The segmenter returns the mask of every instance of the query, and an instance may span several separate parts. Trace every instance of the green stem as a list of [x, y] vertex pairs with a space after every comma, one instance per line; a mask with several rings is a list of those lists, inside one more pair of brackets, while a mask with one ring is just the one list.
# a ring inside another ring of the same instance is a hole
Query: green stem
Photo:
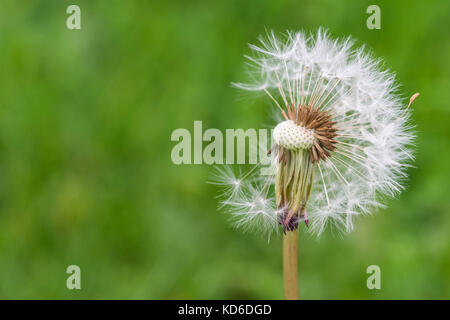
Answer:
[[283, 262], [284, 284], [284, 291], [286, 300], [299, 300], [298, 277], [298, 230], [286, 232], [283, 238]]

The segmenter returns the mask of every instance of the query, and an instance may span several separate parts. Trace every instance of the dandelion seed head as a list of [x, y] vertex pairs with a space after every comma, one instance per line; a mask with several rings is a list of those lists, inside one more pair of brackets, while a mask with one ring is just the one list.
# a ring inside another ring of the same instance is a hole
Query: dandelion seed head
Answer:
[[[240, 181], [237, 177], [230, 179], [224, 176], [222, 184], [233, 185], [239, 182], [238, 191], [225, 193], [228, 209], [233, 216], [238, 218], [238, 225], [247, 228], [278, 228], [281, 223], [285, 231], [297, 228], [299, 221], [310, 221], [310, 231], [319, 235], [330, 225], [347, 233], [354, 228], [356, 217], [371, 213], [377, 208], [383, 207], [382, 200], [386, 197], [393, 197], [403, 190], [403, 184], [407, 177], [407, 170], [414, 159], [412, 148], [415, 136], [410, 122], [411, 104], [419, 94], [412, 95], [407, 107], [397, 92], [398, 84], [393, 73], [385, 69], [381, 60], [374, 58], [366, 47], [355, 48], [352, 38], [332, 39], [325, 30], [320, 29], [314, 34], [288, 31], [281, 36], [269, 31], [265, 37], [260, 37], [257, 45], [251, 44], [252, 55], [246, 56], [249, 63], [249, 82], [232, 84], [240, 89], [265, 93], [274, 104], [279, 117], [275, 126], [273, 137], [274, 146], [269, 155], [273, 175]], [[253, 201], [262, 197], [263, 201]]]

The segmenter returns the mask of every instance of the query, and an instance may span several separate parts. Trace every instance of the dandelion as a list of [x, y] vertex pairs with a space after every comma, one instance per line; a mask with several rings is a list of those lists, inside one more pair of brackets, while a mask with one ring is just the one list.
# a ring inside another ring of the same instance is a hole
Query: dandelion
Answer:
[[411, 149], [414, 137], [410, 123], [410, 105], [419, 94], [414, 95], [406, 109], [397, 93], [397, 85], [393, 74], [383, 69], [380, 60], [373, 59], [364, 47], [355, 49], [351, 38], [333, 40], [321, 29], [314, 35], [290, 32], [278, 37], [272, 32], [259, 39], [260, 45], [249, 45], [255, 55], [248, 56], [251, 80], [247, 83], [233, 83], [236, 88], [266, 93], [283, 118], [274, 128], [272, 146], [267, 155], [271, 161], [271, 175], [258, 177], [257, 165], [248, 173], [235, 177], [232, 170], [226, 168], [219, 173], [218, 182], [227, 186], [222, 203], [236, 220], [236, 224], [247, 229], [261, 229], [271, 232], [281, 228], [285, 237], [283, 255], [286, 299], [298, 299], [297, 274], [297, 243], [299, 223], [304, 222], [311, 232], [320, 235], [328, 225], [348, 233], [353, 229], [355, 216], [371, 213], [376, 207], [382, 207], [381, 196], [395, 196], [403, 189], [402, 184], [407, 177], [405, 170], [414, 158]]

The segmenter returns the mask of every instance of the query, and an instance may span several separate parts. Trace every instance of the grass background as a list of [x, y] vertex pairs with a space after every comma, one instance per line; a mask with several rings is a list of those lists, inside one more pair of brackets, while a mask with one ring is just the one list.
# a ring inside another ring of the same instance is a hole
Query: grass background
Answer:
[[[421, 95], [413, 106], [418, 135], [416, 168], [411, 170], [408, 188], [398, 199], [390, 200], [387, 209], [358, 221], [354, 233], [341, 237], [328, 233], [318, 240], [302, 232], [300, 236], [300, 288], [303, 299], [450, 299], [450, 164], [449, 160], [450, 80], [450, 1], [343, 1], [135, 1], [25, 1], [1, 0], [0, 10], [0, 298], [125, 299], [278, 299], [283, 297], [280, 238], [268, 243], [261, 235], [237, 233], [216, 210], [216, 188], [205, 183], [212, 168], [206, 165], [175, 166], [170, 160], [171, 132], [177, 128], [193, 129], [193, 120], [202, 120], [204, 128], [252, 128], [268, 122], [269, 99], [242, 100], [229, 83], [244, 78], [243, 54], [248, 53], [247, 42], [254, 42], [267, 26], [277, 31], [304, 29], [312, 32], [322, 25], [334, 36], [354, 35], [359, 44], [365, 43], [396, 72], [406, 97], [420, 91]], [[66, 267], [71, 264], [80, 265], [82, 274], [82, 290], [69, 291], [66, 287]], [[66, 6], [76, 3], [81, 7], [82, 30], [66, 29]], [[381, 8], [381, 30], [368, 30], [366, 8], [376, 2]], [[366, 268], [373, 264], [381, 266], [381, 290], [368, 290]]]

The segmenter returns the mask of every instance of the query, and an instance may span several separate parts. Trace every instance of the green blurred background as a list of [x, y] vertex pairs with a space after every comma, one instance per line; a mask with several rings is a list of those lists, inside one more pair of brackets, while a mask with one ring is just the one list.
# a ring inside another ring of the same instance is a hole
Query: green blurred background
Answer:
[[[217, 212], [216, 187], [205, 183], [213, 167], [205, 165], [174, 165], [171, 161], [171, 132], [177, 128], [193, 129], [193, 120], [203, 120], [203, 128], [257, 128], [263, 123], [270, 123], [268, 99], [244, 99], [228, 84], [245, 78], [243, 54], [249, 52], [247, 45], [267, 28], [315, 31], [320, 25], [328, 28], [333, 36], [352, 35], [386, 60], [386, 66], [397, 72], [405, 98], [418, 91], [422, 94], [413, 106], [418, 135], [416, 168], [411, 169], [407, 189], [401, 196], [388, 202], [388, 209], [358, 221], [354, 232], [344, 237], [328, 233], [318, 240], [302, 231], [300, 238], [300, 295], [306, 299], [450, 299], [450, 164], [449, 160], [450, 118], [450, 2], [400, 1], [216, 1], [28, 1], [2, 0], [0, 4], [0, 298], [122, 299], [283, 299], [281, 252], [281, 239], [241, 233], [230, 227], [226, 216]], [[66, 267], [72, 264], [80, 265], [82, 291], [66, 289]], [[376, 3], [381, 7], [381, 31], [366, 28], [366, 7]], [[66, 9], [71, 3], [81, 6], [82, 30], [68, 30]], [[381, 267], [381, 290], [368, 290], [366, 268], [373, 263]]]

